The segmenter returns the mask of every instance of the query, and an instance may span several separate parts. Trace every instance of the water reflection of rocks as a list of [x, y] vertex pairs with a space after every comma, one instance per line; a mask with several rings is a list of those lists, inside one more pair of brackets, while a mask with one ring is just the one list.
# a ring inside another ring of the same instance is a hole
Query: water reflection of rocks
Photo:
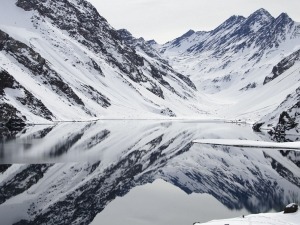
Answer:
[[[23, 162], [42, 163], [37, 165], [26, 165], [22, 164], [4, 165], [0, 168], [0, 186], [1, 190], [0, 199], [0, 213], [15, 195], [14, 202], [19, 200], [21, 205], [24, 198], [29, 198], [30, 203], [27, 207], [30, 220], [14, 221], [18, 224], [87, 224], [112, 201], [118, 196], [123, 196], [134, 187], [148, 183], [160, 178], [179, 187], [187, 193], [208, 193], [212, 195], [230, 209], [240, 209], [245, 208], [252, 213], [267, 211], [271, 209], [281, 210], [283, 206], [290, 202], [299, 201], [300, 179], [299, 159], [292, 161], [285, 154], [275, 151], [256, 149], [249, 150], [231, 147], [193, 145], [191, 141], [200, 138], [222, 138], [248, 139], [252, 140], [268, 138], [252, 132], [251, 128], [238, 126], [232, 124], [188, 123], [179, 122], [167, 123], [140, 121], [107, 121], [107, 122], [84, 124], [60, 124], [53, 127], [47, 127], [31, 128], [19, 137], [18, 141], [4, 144], [3, 154], [1, 160], [5, 163]], [[7, 152], [14, 146], [16, 150], [12, 153]]]

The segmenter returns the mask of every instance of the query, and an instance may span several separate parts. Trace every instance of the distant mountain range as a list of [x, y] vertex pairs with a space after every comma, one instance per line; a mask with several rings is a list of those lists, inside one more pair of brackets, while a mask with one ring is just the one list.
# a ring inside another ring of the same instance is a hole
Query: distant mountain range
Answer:
[[[265, 9], [259, 9], [247, 18], [240, 16], [233, 16], [212, 31], [191, 31], [161, 46], [153, 40], [147, 41], [142, 38], [135, 38], [125, 29], [117, 30], [111, 27], [92, 5], [86, 1], [72, 0], [47, 0], [43, 1], [31, 0], [3, 0], [0, 12], [0, 82], [0, 109], [2, 117], [0, 123], [9, 126], [26, 123], [43, 123], [53, 121], [77, 121], [107, 118], [151, 118], [155, 119], [172, 117], [183, 118], [212, 118], [249, 120], [256, 123], [256, 129], [263, 128], [292, 133], [298, 132], [299, 115], [299, 74], [300, 24], [294, 21], [284, 12], [275, 19]], [[280, 116], [288, 119], [280, 120]], [[12, 18], [7, 15], [17, 15]]]
[[[255, 128], [262, 127], [268, 129], [273, 128], [279, 132], [299, 133], [298, 125], [300, 121], [299, 114], [299, 91], [300, 69], [299, 55], [300, 47], [300, 23], [295, 22], [285, 13], [280, 14], [277, 18], [272, 17], [265, 9], [259, 9], [247, 18], [240, 16], [232, 16], [214, 30], [207, 32], [191, 30], [181, 36], [163, 45], [153, 45], [176, 70], [189, 77], [195, 83], [198, 90], [213, 98], [222, 105], [217, 111], [219, 115], [228, 118], [259, 120]], [[279, 119], [285, 115], [285, 120]]]

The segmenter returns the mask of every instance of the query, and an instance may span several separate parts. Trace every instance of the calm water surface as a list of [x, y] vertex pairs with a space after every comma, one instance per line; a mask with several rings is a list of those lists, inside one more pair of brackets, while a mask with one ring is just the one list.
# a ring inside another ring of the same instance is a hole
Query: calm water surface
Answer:
[[[237, 124], [183, 121], [172, 122], [162, 121], [119, 121], [115, 120], [89, 123], [62, 123], [54, 125], [43, 125], [29, 127], [9, 138], [3, 139], [0, 146], [0, 216], [6, 224], [51, 224], [129, 224], [133, 225], [154, 224], [189, 224], [208, 221], [212, 219], [234, 217], [258, 212], [281, 211], [284, 205], [300, 200], [300, 156], [297, 152], [266, 149], [252, 149], [223, 146], [193, 144], [192, 140], [206, 138], [217, 138], [272, 141], [270, 136], [253, 132], [250, 126]], [[19, 211], [19, 215], [14, 215], [14, 211]]]

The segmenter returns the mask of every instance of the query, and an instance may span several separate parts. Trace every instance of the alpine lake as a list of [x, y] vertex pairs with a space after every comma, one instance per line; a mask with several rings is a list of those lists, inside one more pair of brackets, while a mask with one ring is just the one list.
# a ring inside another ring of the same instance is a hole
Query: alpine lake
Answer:
[[60, 216], [63, 224], [150, 225], [190, 225], [196, 222], [205, 222], [215, 219], [237, 217], [254, 213], [283, 211], [284, 206], [292, 202], [300, 202], [300, 152], [296, 151], [240, 147], [193, 143], [197, 139], [226, 139], [268, 141], [297, 141], [298, 137], [286, 137], [275, 138], [265, 133], [254, 132], [249, 124], [227, 123], [220, 121], [206, 121], [180, 120], [166, 121], [144, 120], [104, 120], [100, 121], [60, 123], [30, 126], [18, 131], [5, 130], [1, 138], [0, 147], [0, 217], [3, 224], [20, 224], [25, 220], [29, 224], [37, 224]]

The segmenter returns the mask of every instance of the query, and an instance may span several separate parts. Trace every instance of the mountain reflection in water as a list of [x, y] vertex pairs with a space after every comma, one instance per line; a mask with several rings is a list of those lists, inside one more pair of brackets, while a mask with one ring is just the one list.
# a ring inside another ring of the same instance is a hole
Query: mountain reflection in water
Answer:
[[299, 154], [285, 151], [278, 151], [262, 149], [248, 149], [226, 146], [201, 145], [193, 144], [192, 140], [208, 138], [215, 139], [221, 138], [271, 141], [268, 136], [253, 132], [250, 126], [224, 123], [172, 122], [120, 120], [88, 123], [63, 123], [52, 126], [36, 126], [27, 128], [13, 140], [2, 142], [0, 154], [0, 162], [4, 165], [0, 166], [0, 213], [1, 219], [7, 210], [7, 206], [19, 201], [16, 207], [28, 211], [28, 216], [20, 218], [5, 215], [7, 221], [22, 224], [70, 224], [75, 223], [88, 224], [112, 201], [118, 196], [124, 196], [134, 187], [151, 183], [159, 178], [178, 187], [188, 194], [195, 193], [203, 193], [210, 194], [229, 209], [246, 210], [252, 213], [263, 212], [273, 210], [280, 211], [285, 204], [299, 200], [300, 182]]

